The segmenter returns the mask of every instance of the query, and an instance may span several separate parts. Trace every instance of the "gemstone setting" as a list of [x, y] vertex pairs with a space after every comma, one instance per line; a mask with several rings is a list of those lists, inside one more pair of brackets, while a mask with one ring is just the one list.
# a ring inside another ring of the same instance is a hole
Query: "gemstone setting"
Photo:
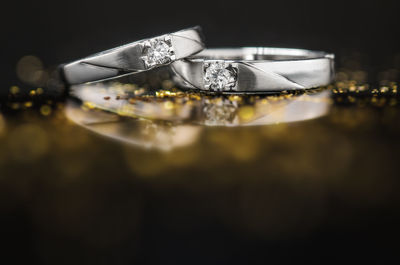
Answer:
[[238, 107], [237, 102], [228, 99], [218, 98], [217, 99], [211, 100], [206, 99], [204, 103], [203, 111], [204, 115], [204, 121], [206, 125], [215, 126], [224, 125], [228, 125], [233, 124], [236, 118], [237, 111]]
[[217, 60], [212, 61], [208, 60], [203, 63], [203, 75], [204, 85], [205, 89], [213, 91], [226, 91], [233, 90], [236, 85], [237, 81], [237, 77], [238, 71], [237, 67], [235, 67], [233, 63], [225, 62], [227, 61]]
[[147, 40], [142, 43], [142, 55], [141, 60], [142, 59], [147, 69], [151, 68], [155, 66], [162, 65], [172, 62], [175, 58], [175, 53], [172, 44], [170, 35], [166, 35], [158, 38], [154, 38]]

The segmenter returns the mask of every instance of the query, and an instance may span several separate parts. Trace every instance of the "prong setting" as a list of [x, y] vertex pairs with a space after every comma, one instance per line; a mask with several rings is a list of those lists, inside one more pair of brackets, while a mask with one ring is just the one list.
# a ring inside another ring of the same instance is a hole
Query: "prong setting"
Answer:
[[172, 43], [171, 36], [165, 35], [160, 37], [147, 40], [141, 43], [142, 50], [142, 54], [141, 58], [143, 61], [146, 69], [150, 69], [154, 67], [164, 65], [170, 63], [176, 59], [174, 49]]
[[234, 90], [237, 84], [238, 70], [236, 63], [229, 62], [222, 60], [207, 60], [203, 62], [203, 75], [204, 89], [212, 91], [230, 91]]

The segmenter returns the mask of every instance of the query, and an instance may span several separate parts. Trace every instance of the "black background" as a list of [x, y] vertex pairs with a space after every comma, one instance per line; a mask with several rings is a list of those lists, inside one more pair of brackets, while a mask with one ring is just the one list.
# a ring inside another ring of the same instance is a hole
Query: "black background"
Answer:
[[18, 59], [25, 55], [35, 55], [42, 59], [46, 66], [67, 62], [124, 43], [196, 25], [202, 25], [206, 39], [206, 43], [209, 47], [248, 46], [270, 46], [307, 48], [335, 52], [338, 56], [351, 52], [363, 52], [371, 55], [377, 62], [386, 55], [398, 51], [399, 44], [397, 40], [399, 32], [399, 6], [397, 0], [360, 0], [346, 1], [342, 0], [332, 1], [317, 0], [297, 1], [291, 0], [239, 1], [235, 0], [227, 1], [176, 1], [98, 1], [92, 0], [40, 1], [14, 1], [3, 5], [2, 10], [7, 12], [1, 18], [2, 34], [4, 38], [2, 44], [2, 76], [7, 85], [11, 85], [15, 80], [15, 65]]
[[[39, 1], [15, 1], [2, 4], [3, 15], [0, 22], [2, 39], [1, 72], [1, 89], [7, 89], [16, 82], [15, 67], [18, 60], [25, 55], [36, 55], [48, 66], [52, 66], [79, 58], [114, 46], [196, 25], [202, 25], [208, 47], [249, 46], [272, 46], [314, 49], [334, 52], [339, 58], [344, 55], [358, 52], [369, 55], [371, 67], [379, 67], [387, 58], [400, 51], [398, 36], [400, 32], [399, 4], [397, 0], [381, 0], [335, 1], [315, 0], [301, 1], [291, 0], [239, 1], [235, 0], [215, 1], [156, 1], [152, 0], [132, 1], [103, 1], [97, 0]], [[387, 217], [387, 212], [397, 216], [390, 204], [387, 209], [361, 212], [358, 219], [342, 230], [340, 226], [335, 228], [325, 227], [305, 243], [288, 241], [275, 244], [242, 241], [236, 240], [215, 225], [212, 231], [205, 231], [206, 235], [216, 235], [211, 243], [201, 231], [194, 236], [198, 241], [193, 244], [197, 249], [183, 249], [182, 259], [194, 261], [197, 254], [206, 264], [244, 264], [249, 261], [268, 260], [269, 256], [262, 256], [263, 249], [269, 247], [273, 257], [273, 263], [285, 262], [286, 249], [290, 249], [293, 256], [306, 261], [315, 247], [315, 255], [322, 257], [329, 263], [338, 260], [356, 259], [365, 260], [372, 256], [371, 260], [375, 262], [397, 258], [398, 247], [385, 239], [385, 235], [390, 235], [399, 223]], [[29, 239], [35, 237], [31, 233], [30, 227], [23, 221], [26, 216], [11, 216], [3, 223], [11, 227], [4, 229], [11, 231], [5, 238], [14, 242], [7, 242], [10, 256], [19, 256], [18, 260], [35, 260], [35, 250], [31, 249]], [[215, 246], [220, 247], [224, 245], [229, 249], [236, 249], [237, 253], [232, 259], [217, 257], [210, 250]], [[184, 246], [165, 240], [177, 235], [162, 231], [165, 242], [158, 243], [168, 256], [168, 250], [174, 247], [178, 249]], [[342, 205], [338, 209], [338, 214], [353, 210]], [[156, 217], [147, 219], [148, 227], [153, 227], [150, 222], [158, 222]], [[368, 226], [381, 227], [371, 230], [367, 241], [365, 232], [370, 230]], [[152, 239], [158, 238], [157, 231], [145, 231], [153, 235]], [[340, 256], [331, 256], [334, 252], [330, 252], [338, 247]], [[152, 252], [146, 249], [146, 256], [151, 256]], [[155, 243], [150, 241], [145, 244], [151, 246]], [[327, 243], [326, 238], [334, 239]], [[247, 250], [240, 255], [242, 249]]]

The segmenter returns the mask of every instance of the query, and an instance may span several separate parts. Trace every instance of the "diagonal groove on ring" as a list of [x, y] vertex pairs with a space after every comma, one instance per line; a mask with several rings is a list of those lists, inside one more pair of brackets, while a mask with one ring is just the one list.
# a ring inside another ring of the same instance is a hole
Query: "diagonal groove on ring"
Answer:
[[135, 73], [140, 71], [138, 70], [129, 70], [121, 68], [114, 67], [110, 66], [94, 64], [94, 63], [85, 62], [81, 62], [81, 64], [84, 64], [100, 68], [102, 68], [116, 70], [120, 73]]
[[245, 62], [239, 62], [242, 64], [247, 66], [258, 70], [265, 73], [266, 74], [270, 74], [285, 80], [291, 83], [296, 86], [300, 86], [300, 88], [304, 89], [306, 88], [302, 85], [292, 80], [287, 77], [277, 73], [270, 71], [268, 71], [268, 72], [253, 65]]
[[181, 74], [180, 74], [178, 70], [176, 70], [174, 65], [172, 64], [170, 65], [175, 74], [179, 76], [182, 79], [189, 84], [194, 88], [198, 89], [202, 89], [198, 87], [192, 83], [186, 78]]

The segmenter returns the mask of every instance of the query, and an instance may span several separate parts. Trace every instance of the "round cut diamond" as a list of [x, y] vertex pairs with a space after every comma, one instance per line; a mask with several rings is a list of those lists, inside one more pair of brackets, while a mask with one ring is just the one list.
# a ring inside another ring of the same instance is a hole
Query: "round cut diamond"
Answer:
[[224, 100], [211, 101], [207, 101], [206, 99], [205, 105], [203, 109], [203, 113], [205, 114], [205, 124], [208, 125], [227, 125], [232, 123], [235, 117], [237, 108], [237, 105], [233, 102], [229, 100], [223, 99]]
[[141, 58], [143, 59], [147, 67], [163, 64], [170, 62], [172, 60], [173, 52], [171, 43], [165, 40], [159, 39], [153, 39], [145, 43], [145, 47], [143, 51], [143, 55], [145, 55]]
[[228, 90], [232, 88], [235, 84], [236, 80], [236, 73], [231, 65], [226, 63], [222, 61], [217, 61], [213, 62], [209, 62], [205, 64], [204, 75], [205, 87], [214, 90]]

